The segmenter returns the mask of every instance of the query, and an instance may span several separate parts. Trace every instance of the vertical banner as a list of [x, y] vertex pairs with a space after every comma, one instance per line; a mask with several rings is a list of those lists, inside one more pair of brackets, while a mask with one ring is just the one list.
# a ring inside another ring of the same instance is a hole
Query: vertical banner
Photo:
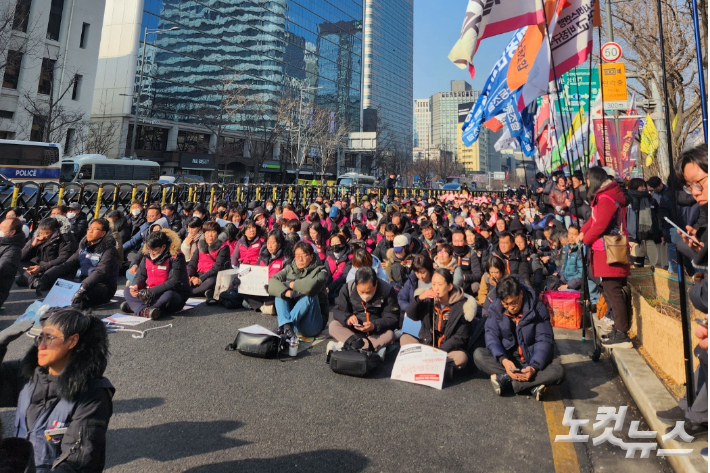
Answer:
[[634, 144], [636, 134], [638, 130], [640, 121], [638, 117], [621, 117], [619, 120], [619, 137], [621, 145], [620, 148], [620, 154], [622, 169], [622, 177], [630, 176], [632, 169], [636, 166], [636, 162], [632, 162], [631, 151]]
[[618, 176], [622, 176], [622, 165], [619, 153], [619, 141], [616, 132], [613, 118], [593, 119], [596, 145], [600, 155], [601, 165], [610, 167], [616, 172]]

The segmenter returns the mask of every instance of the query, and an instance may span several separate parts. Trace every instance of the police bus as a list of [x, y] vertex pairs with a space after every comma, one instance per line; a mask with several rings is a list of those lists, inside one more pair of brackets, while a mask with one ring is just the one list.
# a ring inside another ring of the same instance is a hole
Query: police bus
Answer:
[[60, 144], [40, 142], [8, 140], [1, 139], [0, 144], [0, 173], [8, 179], [14, 182], [31, 181], [41, 182], [46, 181], [58, 181], [60, 173], [59, 163], [62, 158], [62, 148]]

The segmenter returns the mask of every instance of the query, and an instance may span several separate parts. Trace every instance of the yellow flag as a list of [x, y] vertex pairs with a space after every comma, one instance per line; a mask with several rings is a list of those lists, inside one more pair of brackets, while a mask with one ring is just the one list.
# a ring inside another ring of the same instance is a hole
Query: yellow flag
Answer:
[[640, 151], [647, 154], [646, 162], [646, 166], [649, 166], [653, 162], [653, 158], [659, 145], [659, 140], [658, 133], [653, 120], [649, 115], [647, 115], [646, 122], [641, 134], [641, 140]]
[[674, 133], [677, 125], [678, 118], [678, 114], [676, 114], [672, 122], [672, 130]]

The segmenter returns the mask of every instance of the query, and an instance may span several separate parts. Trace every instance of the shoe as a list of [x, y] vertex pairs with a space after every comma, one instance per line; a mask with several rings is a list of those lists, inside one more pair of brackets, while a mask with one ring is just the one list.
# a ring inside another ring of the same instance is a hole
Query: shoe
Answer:
[[537, 401], [542, 401], [543, 394], [544, 394], [546, 390], [546, 385], [542, 384], [535, 387], [531, 390], [531, 395], [534, 396]]
[[244, 301], [243, 299], [241, 304], [244, 309], [251, 311], [252, 309], [252, 308], [249, 303], [245, 300]]
[[127, 301], [125, 301], [120, 304], [120, 308], [121, 312], [126, 313], [124, 314], [129, 314], [133, 313]]
[[[708, 424], [700, 424], [693, 422], [689, 421], [685, 421], [684, 429], [687, 434], [695, 439], [702, 437], [707, 437], [708, 429]], [[670, 433], [676, 426], [669, 426], [666, 430], [666, 434]]]
[[343, 342], [338, 342], [334, 340], [332, 340], [327, 344], [326, 349], [326, 355], [328, 355], [329, 356], [332, 351], [338, 351], [342, 350], [343, 346]]
[[601, 336], [602, 342], [602, 346], [606, 348], [633, 348], [633, 345], [626, 332], [624, 332], [617, 330], [615, 330], [606, 335]]
[[161, 312], [159, 308], [145, 308], [141, 311], [140, 315], [141, 317], [148, 318], [152, 320], [156, 320], [160, 318], [161, 314]]
[[387, 347], [381, 347], [377, 352], [377, 353], [383, 362], [385, 361]]
[[283, 325], [283, 336], [288, 340], [292, 339], [296, 337], [296, 334], [291, 324], [288, 323]]
[[39, 285], [39, 279], [35, 279], [30, 283], [29, 288], [32, 289], [36, 289]]
[[685, 421], [685, 411], [677, 406], [670, 409], [663, 411], [657, 411], [656, 416], [659, 420], [669, 425], [674, 426], [677, 421]]
[[214, 290], [207, 290], [204, 295], [207, 300], [213, 299], [214, 294]]
[[275, 306], [272, 304], [269, 305], [265, 304], [261, 306], [260, 311], [265, 315], [276, 315]]
[[47, 293], [47, 291], [45, 291], [40, 287], [39, 286], [35, 289], [35, 293], [38, 299], [44, 299]]
[[491, 375], [491, 382], [497, 395], [502, 396], [512, 385], [512, 380], [507, 373], [500, 375], [497, 374]]
[[280, 336], [284, 334], [283, 326], [278, 326], [274, 332], [275, 334]]

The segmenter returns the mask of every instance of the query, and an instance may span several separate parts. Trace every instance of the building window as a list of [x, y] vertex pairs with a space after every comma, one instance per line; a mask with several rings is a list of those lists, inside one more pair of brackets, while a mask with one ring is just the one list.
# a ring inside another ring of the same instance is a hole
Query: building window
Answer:
[[52, 91], [54, 75], [54, 70], [56, 61], [48, 58], [43, 58], [39, 84], [38, 89], [39, 94], [49, 95]]
[[83, 23], [81, 32], [80, 41], [80, 48], [85, 49], [88, 41], [89, 36], [90, 24], [86, 23]]
[[72, 93], [72, 100], [78, 100], [80, 96], [82, 82], [83, 76], [76, 74], [75, 76]]
[[65, 155], [69, 155], [72, 151], [72, 149], [74, 142], [75, 133], [75, 129], [71, 128], [67, 130], [66, 138], [64, 146], [64, 153]]
[[28, 23], [31, 7], [32, 0], [17, 0], [15, 8], [14, 16], [13, 21], [13, 30], [17, 31], [26, 32], [28, 27]]
[[0, 119], [13, 119], [14, 115], [14, 111], [0, 110]]
[[46, 37], [50, 40], [58, 41], [60, 32], [63, 13], [64, 4], [64, 0], [52, 0], [50, 9], [49, 18]]
[[30, 134], [30, 141], [43, 141], [44, 135], [44, 119], [38, 116], [34, 116]]
[[9, 50], [7, 57], [7, 62], [5, 68], [2, 88], [17, 89], [18, 86], [22, 60], [23, 56], [22, 52]]
[[197, 133], [184, 130], [178, 131], [177, 144], [178, 150], [185, 152], [200, 154], [207, 154], [209, 151], [210, 134]]
[[[167, 129], [149, 126], [138, 125], [135, 150], [160, 151], [165, 151], [167, 147], [168, 134], [169, 130]], [[133, 126], [131, 123], [128, 128], [128, 138], [126, 144], [126, 155], [130, 155], [130, 143], [133, 130]]]

